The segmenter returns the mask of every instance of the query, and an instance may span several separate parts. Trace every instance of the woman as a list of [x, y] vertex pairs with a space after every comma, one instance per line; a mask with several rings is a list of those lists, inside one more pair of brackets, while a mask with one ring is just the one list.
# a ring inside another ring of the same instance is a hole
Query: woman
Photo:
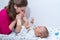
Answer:
[[1, 9], [0, 16], [0, 34], [10, 34], [15, 26], [16, 26], [15, 31], [16, 32], [18, 32], [16, 33], [20, 32], [21, 28], [20, 25], [21, 27], [21, 20], [25, 14], [25, 10], [27, 6], [27, 0], [10, 0], [8, 6], [6, 6], [2, 11]]

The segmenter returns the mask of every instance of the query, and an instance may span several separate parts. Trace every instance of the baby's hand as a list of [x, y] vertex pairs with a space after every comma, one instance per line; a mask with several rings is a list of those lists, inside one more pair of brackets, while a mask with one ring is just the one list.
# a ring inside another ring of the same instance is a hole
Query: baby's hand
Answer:
[[30, 28], [30, 24], [29, 23], [26, 25], [26, 29], [29, 29]]
[[31, 21], [32, 25], [34, 22], [34, 18], [32, 18]]

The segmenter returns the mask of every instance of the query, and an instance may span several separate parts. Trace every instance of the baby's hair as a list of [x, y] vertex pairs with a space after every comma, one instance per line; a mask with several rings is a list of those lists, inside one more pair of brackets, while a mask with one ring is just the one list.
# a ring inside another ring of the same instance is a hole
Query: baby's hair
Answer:
[[41, 32], [43, 33], [43, 38], [47, 38], [49, 34], [48, 30], [45, 26], [44, 29], [45, 27], [45, 31]]

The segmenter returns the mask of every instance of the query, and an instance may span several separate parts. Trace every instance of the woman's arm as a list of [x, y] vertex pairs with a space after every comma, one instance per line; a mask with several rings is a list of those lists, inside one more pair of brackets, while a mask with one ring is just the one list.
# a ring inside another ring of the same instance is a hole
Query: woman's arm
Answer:
[[10, 30], [13, 30], [16, 23], [16, 20], [14, 20], [14, 22], [13, 20], [9, 26]]

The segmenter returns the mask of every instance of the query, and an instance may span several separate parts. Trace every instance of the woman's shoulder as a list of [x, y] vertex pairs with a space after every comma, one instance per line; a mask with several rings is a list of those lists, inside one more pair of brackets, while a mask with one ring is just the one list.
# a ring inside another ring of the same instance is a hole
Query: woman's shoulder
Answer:
[[0, 13], [2, 13], [7, 12], [6, 8], [2, 8], [4, 9], [1, 9]]
[[6, 16], [7, 15], [7, 11], [6, 8], [2, 9], [0, 12], [0, 16]]

